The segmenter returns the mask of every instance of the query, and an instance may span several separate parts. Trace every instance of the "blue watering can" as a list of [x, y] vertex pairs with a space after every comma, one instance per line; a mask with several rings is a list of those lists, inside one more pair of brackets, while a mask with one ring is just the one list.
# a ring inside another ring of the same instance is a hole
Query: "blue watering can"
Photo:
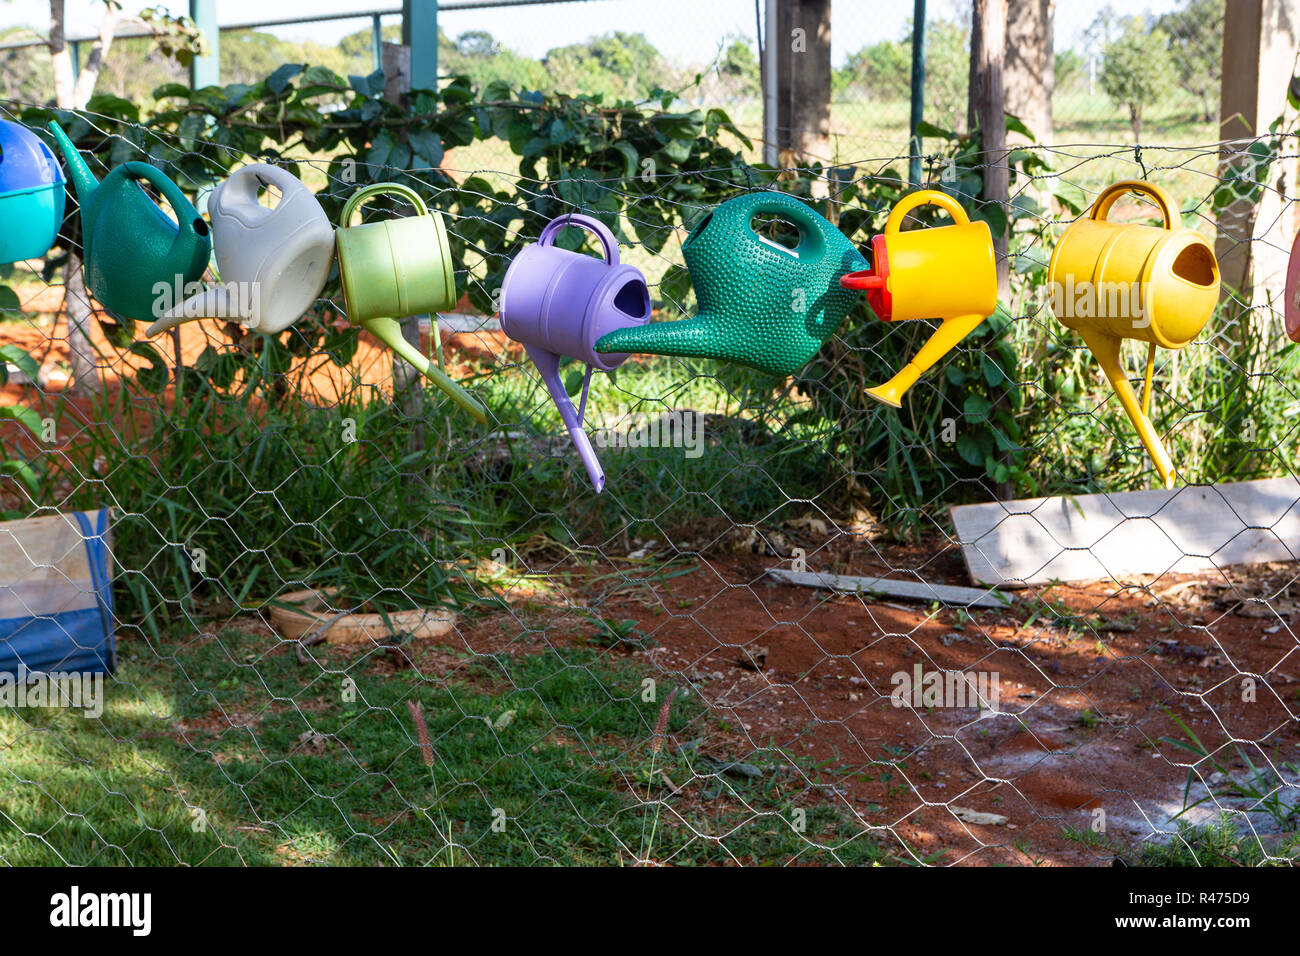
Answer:
[[0, 265], [43, 257], [54, 243], [64, 216], [66, 195], [64, 174], [53, 152], [30, 130], [18, 123], [0, 120]]

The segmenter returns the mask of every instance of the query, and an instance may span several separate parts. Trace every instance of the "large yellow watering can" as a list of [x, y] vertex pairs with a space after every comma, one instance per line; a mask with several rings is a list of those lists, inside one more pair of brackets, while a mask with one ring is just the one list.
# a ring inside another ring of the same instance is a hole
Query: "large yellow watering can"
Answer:
[[[1121, 181], [1102, 191], [1087, 217], [1070, 224], [1058, 241], [1049, 264], [1048, 281], [1054, 315], [1067, 327], [1078, 331], [1101, 365], [1148, 452], [1166, 488], [1173, 487], [1177, 474], [1169, 455], [1148, 417], [1156, 345], [1171, 349], [1181, 349], [1197, 336], [1215, 310], [1220, 290], [1219, 268], [1212, 247], [1196, 231], [1180, 226], [1178, 206], [1161, 187], [1142, 181]], [[1148, 196], [1162, 212], [1164, 227], [1107, 222], [1105, 218], [1116, 201], [1130, 190]], [[1143, 397], [1140, 405], [1120, 365], [1121, 340], [1127, 338], [1149, 342]]]
[[[866, 291], [874, 313], [885, 321], [941, 318], [941, 324], [914, 358], [888, 382], [865, 390], [868, 395], [890, 406], [901, 407], [901, 398], [920, 376], [969, 334], [997, 308], [997, 277], [991, 233], [986, 222], [971, 222], [958, 200], [937, 190], [921, 190], [904, 197], [890, 213], [884, 232], [872, 238], [873, 269], [844, 275], [840, 280], [842, 288]], [[942, 208], [952, 216], [954, 225], [901, 232], [904, 217], [918, 206], [930, 204]]]

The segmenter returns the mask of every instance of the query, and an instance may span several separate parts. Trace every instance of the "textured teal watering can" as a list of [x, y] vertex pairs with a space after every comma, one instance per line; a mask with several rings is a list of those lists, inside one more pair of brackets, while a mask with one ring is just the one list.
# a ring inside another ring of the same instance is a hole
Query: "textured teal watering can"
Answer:
[[[803, 202], [779, 192], [758, 192], [727, 200], [698, 224], [683, 243], [683, 254], [700, 305], [697, 317], [687, 320], [618, 329], [598, 339], [594, 350], [603, 353], [642, 353], [722, 359], [781, 375], [792, 374], [808, 362], [842, 322], [856, 301], [856, 293], [839, 287], [839, 277], [867, 267], [866, 261], [847, 237]], [[759, 214], [791, 222], [799, 231], [799, 241], [793, 249], [758, 235], [752, 221]]]
[[[143, 162], [129, 162], [113, 169], [102, 181], [97, 181], [69, 138], [55, 121], [48, 124], [64, 155], [81, 209], [83, 257], [87, 287], [103, 307], [116, 316], [142, 320], [154, 320], [176, 304], [175, 290], [199, 281], [208, 264], [211, 248], [208, 226], [176, 184], [157, 168]], [[139, 179], [150, 183], [166, 198], [178, 220], [174, 223], [135, 181]]]

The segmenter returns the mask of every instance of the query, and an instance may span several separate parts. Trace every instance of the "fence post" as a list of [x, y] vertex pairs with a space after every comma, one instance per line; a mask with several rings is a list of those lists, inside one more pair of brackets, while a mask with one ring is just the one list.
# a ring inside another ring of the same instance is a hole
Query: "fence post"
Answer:
[[220, 36], [216, 15], [216, 0], [189, 0], [190, 17], [207, 42], [209, 52], [207, 56], [193, 58], [191, 65], [190, 76], [192, 88], [197, 89], [207, 86], [220, 85]]
[[[1004, 85], [1003, 81], [1008, 13], [1007, 0], [973, 0], [968, 125], [979, 132], [983, 178], [982, 200], [1006, 205], [1009, 201], [1009, 172], [1007, 161]], [[1005, 299], [1009, 292], [1009, 236], [1004, 232], [994, 238], [999, 298]]]
[[381, 15], [375, 14], [372, 18], [372, 39], [373, 69], [377, 71], [383, 69], [383, 58], [382, 54], [383, 40]]
[[411, 71], [411, 89], [437, 90], [438, 57], [437, 0], [403, 0], [403, 44], [410, 48]]
[[775, 53], [778, 75], [776, 87], [778, 155], [781, 164], [808, 165], [814, 160], [827, 164], [831, 163], [830, 128], [831, 61], [831, 0], [782, 0], [779, 4], [779, 40]]
[[912, 40], [911, 93], [909, 152], [909, 184], [915, 187], [920, 185], [922, 172], [922, 143], [917, 131], [923, 117], [923, 108], [926, 64], [925, 59], [925, 38], [926, 0], [914, 0], [914, 8]]
[[778, 0], [766, 0], [764, 18], [764, 42], [762, 50], [763, 60], [761, 65], [763, 85], [763, 161], [774, 168], [779, 162], [778, 146], [777, 91], [778, 80], [777, 51], [780, 45]]
[[[1225, 180], [1238, 173], [1251, 179], [1251, 170], [1241, 168], [1254, 161], [1244, 150], [1257, 137], [1266, 135], [1273, 120], [1283, 113], [1300, 33], [1300, 4], [1293, 0], [1235, 0], [1225, 6], [1219, 137], [1221, 143], [1218, 176]], [[1267, 178], [1267, 183], [1257, 203], [1243, 196], [1218, 212], [1216, 250], [1224, 286], [1239, 293], [1238, 305], [1257, 309], [1257, 315], [1266, 321], [1269, 301], [1280, 304], [1284, 289], [1289, 249], [1294, 232], [1287, 214], [1295, 181], [1295, 159], [1278, 158]]]

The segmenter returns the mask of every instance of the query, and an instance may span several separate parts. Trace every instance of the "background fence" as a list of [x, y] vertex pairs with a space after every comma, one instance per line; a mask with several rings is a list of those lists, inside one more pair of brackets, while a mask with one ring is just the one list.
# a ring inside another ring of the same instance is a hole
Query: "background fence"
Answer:
[[[587, 211], [617, 227], [628, 260], [646, 272], [660, 319], [692, 314], [696, 304], [680, 260], [683, 231], [718, 200], [775, 183], [729, 116], [604, 109], [445, 85], [440, 106], [380, 151], [379, 133], [406, 114], [363, 81], [287, 69], [222, 99], [178, 90], [143, 109], [106, 99], [63, 121], [98, 170], [147, 157], [192, 191], [254, 157], [286, 165], [313, 188], [334, 218], [357, 185], [391, 179], [412, 185], [447, 217], [462, 302], [442, 333], [450, 372], [473, 386], [493, 411], [482, 428], [433, 391], [402, 392], [386, 350], [348, 327], [337, 284], [299, 326], [274, 338], [206, 320], [144, 345], [142, 330], [98, 314], [86, 324], [95, 374], [73, 387], [67, 252], [80, 252], [75, 210], [52, 257], [8, 269], [0, 339], [32, 354], [42, 371], [4, 386], [3, 404], [36, 413], [4, 424], [2, 504], [8, 518], [113, 506], [119, 660], [102, 712], [0, 710], [0, 858], [9, 863], [519, 863], [560, 862], [927, 863], [1284, 862], [1297, 844], [1297, 566], [1291, 562], [1166, 573], [1018, 589], [1005, 607], [797, 587], [772, 578], [771, 568], [875, 575], [932, 586], [969, 585], [947, 508], [961, 502], [1149, 488], [1151, 468], [1089, 353], [1044, 308], [1047, 261], [1058, 233], [1115, 179], [1150, 178], [1179, 198], [1186, 223], [1211, 236], [1222, 203], [1277, 192], [1266, 170], [1244, 185], [1219, 174], [1220, 144], [1207, 137], [1136, 150], [1117, 136], [1014, 153], [1011, 202], [993, 210], [979, 203], [973, 141], [958, 129], [927, 146], [926, 178], [1011, 235], [1012, 294], [1003, 309], [916, 386], [900, 412], [862, 395], [915, 352], [929, 323], [880, 324], [862, 304], [809, 366], [787, 380], [707, 361], [644, 357], [594, 381], [589, 403], [609, 486], [594, 496], [531, 364], [492, 324], [494, 297], [510, 259], [555, 214]], [[1297, 359], [1277, 311], [1225, 290], [1218, 312], [1193, 345], [1157, 357], [1154, 416], [1189, 487], [1268, 476], [1296, 480]], [[861, 245], [904, 191], [907, 156], [845, 137], [826, 213]], [[898, 693], [931, 673], [997, 677], [997, 700], [935, 701]], [[11, 102], [0, 115], [39, 128], [54, 111]], [[1258, 139], [1277, 166], [1296, 157], [1291, 135]], [[351, 640], [321, 625], [353, 623], [352, 609], [381, 619]], [[807, 197], [820, 170], [792, 170], [779, 188]], [[430, 156], [426, 128], [451, 149]], [[1118, 215], [1140, 219], [1152, 210], [1127, 203]], [[1246, 140], [1227, 159], [1257, 155]]]

